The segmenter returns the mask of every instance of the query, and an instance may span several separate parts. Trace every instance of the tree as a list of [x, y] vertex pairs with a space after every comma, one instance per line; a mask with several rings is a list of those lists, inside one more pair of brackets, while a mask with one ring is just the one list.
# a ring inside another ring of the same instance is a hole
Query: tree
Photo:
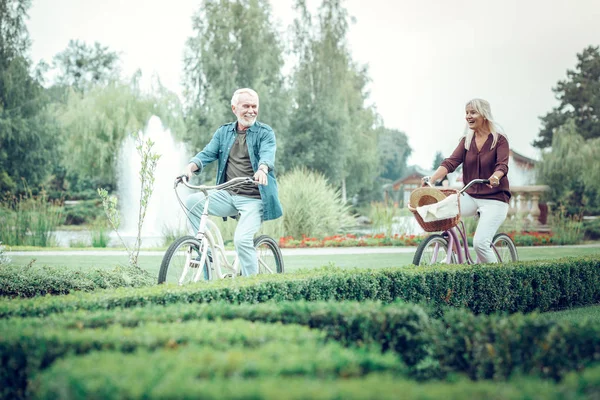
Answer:
[[129, 83], [113, 82], [105, 86], [92, 86], [88, 92], [82, 93], [70, 90], [66, 104], [58, 104], [55, 111], [60, 124], [62, 133], [61, 148], [63, 156], [62, 163], [70, 189], [77, 191], [105, 186], [112, 188], [116, 185], [116, 160], [121, 144], [127, 135], [134, 134], [143, 129], [151, 116], [156, 115], [160, 117], [164, 125], [168, 126], [175, 135], [182, 137], [181, 133], [177, 134], [177, 129], [181, 130], [183, 126], [181, 105], [175, 100], [175, 96], [161, 87], [154, 90], [154, 94], [148, 94], [141, 91], [137, 83], [138, 75]]
[[59, 70], [56, 80], [56, 84], [60, 85], [69, 86], [80, 92], [87, 90], [93, 85], [102, 84], [106, 85], [112, 80], [118, 78], [119, 74], [118, 64], [119, 60], [119, 55], [96, 41], [92, 47], [78, 40], [70, 40], [67, 49], [56, 55], [53, 59], [53, 67]]
[[377, 116], [373, 108], [366, 105], [367, 96], [366, 87], [369, 80], [366, 67], [360, 67], [352, 61], [346, 41], [349, 22], [349, 17], [340, 0], [324, 0], [321, 5], [316, 26], [312, 22], [312, 17], [307, 10], [305, 0], [298, 0], [294, 6], [301, 16], [294, 23], [295, 38], [294, 52], [298, 60], [293, 79], [293, 97], [294, 105], [290, 121], [292, 134], [286, 138], [286, 167], [306, 166], [322, 173], [334, 184], [340, 186], [344, 195], [348, 192], [349, 197], [359, 193], [362, 188], [370, 187], [379, 173], [379, 158], [377, 152]]
[[432, 170], [437, 170], [437, 169], [441, 164], [444, 160], [444, 158], [443, 154], [439, 151], [437, 151], [435, 155], [434, 160], [432, 166]]
[[600, 138], [586, 139], [579, 132], [575, 120], [569, 120], [554, 132], [552, 142], [552, 151], [544, 154], [541, 162], [538, 167], [539, 181], [550, 186], [550, 199], [557, 205], [565, 206], [568, 214], [578, 214], [582, 212], [593, 214], [599, 212], [600, 200], [600, 166], [597, 161], [600, 157]]
[[184, 84], [187, 114], [188, 138], [194, 148], [201, 149], [206, 145], [217, 128], [224, 123], [234, 120], [230, 105], [231, 96], [236, 89], [249, 86], [258, 92], [260, 99], [259, 119], [272, 126], [278, 136], [278, 152], [282, 146], [279, 133], [287, 131], [287, 122], [288, 102], [285, 90], [282, 69], [284, 64], [282, 43], [272, 21], [270, 5], [267, 0], [204, 0], [192, 20], [195, 35], [187, 40], [184, 61]]
[[380, 127], [378, 150], [381, 158], [382, 169], [381, 177], [390, 180], [396, 180], [403, 176], [406, 170], [408, 157], [412, 154], [412, 150], [408, 142], [408, 138], [405, 133], [398, 130]]
[[581, 54], [577, 54], [578, 62], [574, 71], [567, 70], [567, 79], [559, 82], [553, 90], [561, 104], [541, 118], [542, 126], [538, 140], [534, 141], [533, 145], [539, 148], [548, 148], [552, 143], [554, 132], [569, 120], [574, 120], [576, 131], [586, 139], [600, 137], [600, 48], [591, 46], [584, 49]]
[[28, 186], [33, 189], [44, 183], [52, 169], [52, 165], [55, 160], [55, 152], [57, 129], [52, 117], [47, 111], [48, 98], [38, 78], [30, 73], [31, 63], [26, 53], [30, 45], [29, 37], [25, 24], [30, 4], [30, 0], [0, 0], [0, 192], [17, 190], [22, 179], [26, 181]]

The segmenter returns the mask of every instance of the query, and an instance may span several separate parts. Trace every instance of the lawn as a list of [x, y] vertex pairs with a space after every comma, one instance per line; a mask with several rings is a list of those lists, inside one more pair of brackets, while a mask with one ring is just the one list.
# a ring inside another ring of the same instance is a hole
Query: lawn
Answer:
[[600, 321], [600, 305], [595, 305], [591, 306], [582, 307], [559, 311], [551, 312], [540, 314], [541, 317], [555, 321], [579, 322], [586, 319], [592, 321]]
[[[286, 272], [292, 272], [305, 268], [314, 268], [331, 264], [339, 267], [348, 268], [354, 267], [367, 268], [400, 267], [410, 264], [414, 255], [414, 250], [409, 253], [383, 254], [306, 255], [289, 255], [284, 257], [285, 267]], [[56, 254], [58, 255], [11, 256], [13, 263], [19, 265], [27, 265], [34, 259], [36, 265], [60, 266], [70, 268], [111, 268], [117, 265], [126, 265], [129, 259], [125, 256], [104, 255], [100, 256], [72, 255]], [[550, 248], [528, 247], [517, 248], [521, 260], [550, 259], [571, 256], [578, 256], [600, 254], [600, 247], [585, 247], [558, 246]], [[154, 275], [157, 275], [163, 255], [144, 255], [139, 257], [139, 265]]]

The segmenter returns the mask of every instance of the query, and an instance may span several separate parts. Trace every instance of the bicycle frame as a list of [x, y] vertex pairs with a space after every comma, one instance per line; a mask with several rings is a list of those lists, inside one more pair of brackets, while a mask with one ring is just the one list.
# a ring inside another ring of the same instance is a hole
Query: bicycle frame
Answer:
[[[460, 221], [456, 226], [441, 233], [448, 241], [448, 251], [446, 257], [446, 263], [451, 265], [453, 253], [458, 257], [457, 262], [459, 265], [464, 263], [471, 264], [475, 263], [470, 254], [464, 221]], [[458, 196], [462, 195], [468, 188], [474, 184], [482, 184], [489, 183], [489, 180], [485, 179], [475, 179], [470, 182], [457, 193]], [[502, 257], [493, 242], [491, 246], [499, 262], [503, 262]], [[437, 243], [434, 249], [434, 256], [437, 260], [439, 245]], [[432, 186], [428, 181], [427, 183]]]
[[[255, 182], [249, 178], [237, 178], [223, 184], [212, 187], [190, 185], [185, 179], [178, 180], [188, 188], [200, 190], [205, 196], [205, 201], [197, 232], [195, 237], [201, 242], [201, 256], [200, 260], [192, 260], [189, 254], [190, 259], [186, 259], [186, 263], [180, 279], [180, 285], [187, 274], [191, 263], [198, 264], [199, 267], [194, 275], [193, 282], [200, 281], [203, 270], [202, 266], [206, 263], [209, 249], [213, 250], [212, 259], [208, 265], [219, 280], [225, 276], [222, 271], [222, 267], [230, 271], [233, 277], [237, 276], [240, 272], [239, 259], [236, 253], [233, 262], [230, 263], [225, 253], [224, 243], [221, 232], [216, 224], [209, 219], [208, 208], [209, 210], [210, 196], [208, 190], [213, 189], [217, 190], [235, 186], [244, 183]], [[176, 181], [175, 187], [176, 189], [178, 181]]]

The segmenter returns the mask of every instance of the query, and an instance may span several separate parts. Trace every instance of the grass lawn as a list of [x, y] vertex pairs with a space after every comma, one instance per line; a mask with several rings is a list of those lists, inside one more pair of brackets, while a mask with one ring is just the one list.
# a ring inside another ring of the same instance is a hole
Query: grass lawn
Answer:
[[577, 322], [585, 319], [597, 321], [600, 321], [600, 305], [594, 305], [592, 306], [588, 306], [559, 311], [542, 313], [539, 317], [545, 318], [556, 321], [560, 321]]
[[[399, 267], [410, 264], [414, 255], [414, 251], [409, 253], [392, 254], [306, 255], [285, 256], [284, 259], [286, 272], [293, 272], [303, 268], [313, 268], [332, 264], [339, 267], [349, 268], [354, 267], [368, 268]], [[128, 261], [127, 256], [120, 256], [104, 255], [100, 256], [72, 255], [58, 255], [28, 256], [11, 256], [13, 264], [28, 265], [35, 258], [35, 265], [60, 266], [70, 268], [111, 268], [117, 265], [125, 265]], [[551, 248], [523, 247], [518, 248], [520, 260], [550, 259], [571, 256], [579, 256], [596, 254], [600, 255], [600, 247], [582, 247], [559, 246]], [[163, 255], [154, 256], [139, 256], [139, 265], [152, 274], [157, 275]]]

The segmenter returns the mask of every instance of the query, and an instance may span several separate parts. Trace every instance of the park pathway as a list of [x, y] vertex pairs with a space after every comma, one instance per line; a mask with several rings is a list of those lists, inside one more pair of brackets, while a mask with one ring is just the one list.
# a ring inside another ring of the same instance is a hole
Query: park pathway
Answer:
[[[333, 247], [311, 248], [283, 248], [281, 253], [285, 256], [291, 256], [336, 255], [371, 254], [389, 254], [412, 253], [417, 249], [411, 246], [404, 247], [400, 246], [389, 247]], [[99, 256], [116, 256], [127, 255], [126, 250], [110, 250], [86, 250], [42, 251], [5, 251], [6, 256], [39, 256], [43, 255], [58, 256], [71, 256], [76, 255]], [[166, 250], [154, 251], [156, 250], [140, 250], [140, 256], [163, 256]], [[562, 246], [572, 248], [596, 248], [600, 249], [600, 243], [595, 243], [591, 244]], [[537, 246], [536, 249], [552, 248], [556, 248], [556, 246]], [[234, 250], [229, 250], [225, 253], [229, 255], [234, 255]]]

